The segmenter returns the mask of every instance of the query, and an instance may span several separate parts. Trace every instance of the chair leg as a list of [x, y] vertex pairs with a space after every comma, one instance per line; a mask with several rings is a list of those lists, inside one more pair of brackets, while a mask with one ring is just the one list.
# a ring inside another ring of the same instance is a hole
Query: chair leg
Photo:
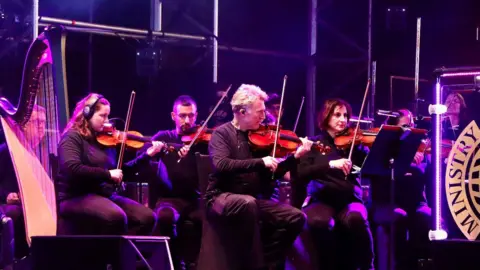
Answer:
[[380, 270], [387, 270], [391, 269], [393, 263], [395, 263], [390, 260], [394, 257], [391, 253], [390, 246], [390, 241], [392, 241], [389, 236], [389, 233], [383, 225], [379, 225], [377, 228], [376, 233], [377, 258], [377, 265], [378, 263], [377, 269]]
[[2, 216], [0, 222], [1, 230], [0, 235], [1, 233], [0, 240], [0, 249], [1, 247], [0, 254], [1, 258], [0, 259], [0, 267], [7, 269], [13, 264], [14, 260], [14, 250], [15, 245], [14, 240], [14, 232], [13, 221], [10, 217]]

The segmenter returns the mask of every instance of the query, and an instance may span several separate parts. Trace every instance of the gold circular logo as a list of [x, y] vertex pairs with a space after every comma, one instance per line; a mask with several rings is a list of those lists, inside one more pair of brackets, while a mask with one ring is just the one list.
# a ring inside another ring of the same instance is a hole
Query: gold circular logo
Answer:
[[446, 172], [445, 191], [450, 211], [457, 225], [468, 240], [476, 240], [480, 232], [480, 152], [478, 147], [480, 143], [480, 129], [473, 120], [462, 132], [453, 146], [448, 158]]

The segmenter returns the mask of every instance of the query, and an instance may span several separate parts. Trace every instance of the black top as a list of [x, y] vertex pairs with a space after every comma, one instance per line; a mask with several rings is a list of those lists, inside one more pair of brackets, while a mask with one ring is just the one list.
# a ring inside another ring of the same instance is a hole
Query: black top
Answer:
[[[272, 182], [272, 174], [270, 170], [265, 167], [262, 157], [269, 156], [265, 151], [254, 151], [248, 140], [248, 132], [237, 130], [230, 121], [216, 128], [212, 135], [209, 145], [209, 151], [213, 164], [215, 172], [211, 175], [205, 198], [209, 200], [214, 196], [222, 192], [230, 192], [240, 194], [246, 194], [262, 198], [267, 198], [271, 192]], [[283, 176], [287, 171], [296, 167], [297, 161], [293, 155], [289, 155], [285, 160], [279, 164], [275, 173], [273, 179]]]
[[[422, 205], [427, 203], [425, 193], [425, 186], [427, 181], [427, 177], [425, 173], [426, 164], [422, 163], [418, 165], [412, 163], [404, 176], [395, 178], [394, 195], [394, 204], [399, 207], [408, 210], [413, 210]], [[380, 204], [390, 204], [390, 191], [391, 179], [388, 177], [371, 177], [371, 182], [370, 189], [372, 204], [374, 206]]]
[[[207, 144], [195, 144], [190, 150], [186, 157], [185, 157], [178, 163], [179, 157], [177, 151], [170, 153], [161, 155], [158, 164], [157, 177], [158, 175], [159, 180], [158, 187], [156, 184], [155, 191], [156, 195], [162, 197], [179, 197], [188, 200], [196, 200], [199, 198], [198, 177], [195, 156], [195, 151], [206, 155], [207, 149]], [[181, 137], [176, 130], [167, 130], [165, 131], [160, 131], [152, 137], [152, 141], [161, 141], [169, 144], [182, 145]]]
[[0, 204], [6, 204], [6, 199], [9, 193], [13, 192], [18, 193], [19, 191], [16, 175], [7, 144], [5, 143], [0, 145]]
[[[312, 180], [308, 185], [307, 194], [317, 200], [321, 200], [327, 203], [334, 202], [342, 202], [361, 201], [362, 195], [361, 186], [359, 180], [355, 175], [351, 174], [345, 180], [345, 175], [342, 170], [329, 168], [329, 161], [348, 157], [349, 150], [344, 151], [337, 148], [334, 143], [334, 139], [326, 132], [322, 132], [318, 135], [311, 138], [309, 140], [322, 142], [325, 146], [329, 146], [333, 150], [325, 156], [318, 151], [314, 150], [302, 158], [297, 170], [296, 178], [301, 182]], [[358, 166], [361, 166], [366, 156], [366, 152], [360, 149], [362, 147], [356, 147], [352, 154], [352, 163]]]
[[[56, 181], [60, 200], [92, 193], [108, 197], [114, 193], [115, 187], [110, 175], [109, 170], [116, 168], [116, 154], [114, 148], [107, 148], [99, 144], [94, 138], [88, 139], [82, 136], [78, 131], [70, 130], [62, 137], [58, 147], [59, 171]], [[137, 169], [137, 165], [148, 165], [149, 156], [144, 153], [122, 167], [125, 179]]]

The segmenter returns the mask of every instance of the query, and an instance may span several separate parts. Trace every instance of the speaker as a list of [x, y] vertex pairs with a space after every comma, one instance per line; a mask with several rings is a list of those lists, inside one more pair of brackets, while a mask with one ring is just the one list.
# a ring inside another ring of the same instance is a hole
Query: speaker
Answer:
[[14, 260], [14, 244], [15, 246], [14, 237], [14, 230], [13, 221], [10, 217], [6, 217], [2, 212], [0, 215], [0, 269], [5, 269], [9, 266], [13, 264]]
[[454, 270], [458, 269], [465, 270], [476, 270], [480, 268], [477, 257], [480, 252], [480, 241], [458, 240], [453, 239], [451, 240], [443, 240], [433, 241], [432, 244], [431, 256], [430, 260], [421, 267], [421, 269], [448, 270]]
[[162, 51], [155, 48], [146, 48], [138, 49], [136, 53], [136, 70], [138, 76], [145, 76], [145, 77], [157, 75], [161, 67]]
[[138, 269], [173, 270], [173, 266], [170, 251], [168, 245], [168, 237], [128, 236], [36, 236], [32, 238], [31, 249], [32, 269], [69, 269], [71, 270], [90, 269], [133, 270]]

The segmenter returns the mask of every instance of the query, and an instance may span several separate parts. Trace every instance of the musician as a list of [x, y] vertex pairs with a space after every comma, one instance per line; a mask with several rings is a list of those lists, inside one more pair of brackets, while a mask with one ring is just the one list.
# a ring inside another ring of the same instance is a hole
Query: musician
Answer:
[[[427, 180], [425, 173], [426, 163], [423, 152], [417, 152], [415, 155], [410, 167], [405, 176], [395, 178], [395, 187], [394, 206], [390, 206], [389, 191], [389, 187], [390, 179], [371, 179], [376, 182], [371, 185], [372, 212], [375, 222], [381, 225], [386, 225], [393, 220], [395, 223], [395, 252], [397, 264], [397, 269], [414, 269], [419, 256], [425, 256], [425, 252], [428, 247], [428, 231], [430, 230], [431, 212], [431, 208], [428, 206], [425, 194], [425, 187]], [[390, 125], [400, 126], [406, 128], [410, 128], [414, 127], [413, 115], [408, 109], [402, 109], [397, 111], [399, 116], [390, 118], [387, 123]]]
[[[210, 122], [214, 125], [211, 125], [215, 127], [225, 123], [228, 122], [232, 115], [231, 108], [228, 103], [224, 100], [219, 106], [213, 115], [211, 120]], [[225, 91], [221, 90], [223, 91], [217, 91], [216, 93], [216, 97], [217, 99], [222, 97], [225, 93]], [[209, 112], [214, 111], [212, 110], [216, 107], [213, 105], [209, 108]]]
[[128, 175], [134, 172], [141, 166], [147, 165], [150, 158], [161, 151], [164, 145], [163, 143], [154, 141], [145, 153], [129, 163], [124, 165], [123, 169], [116, 169], [116, 157], [114, 149], [102, 146], [96, 139], [96, 135], [102, 131], [104, 124], [109, 122], [110, 106], [109, 101], [99, 94], [91, 93], [77, 103], [71, 119], [64, 131], [58, 147], [59, 163], [59, 171], [57, 181], [59, 204], [59, 214], [61, 218], [68, 220], [76, 234], [88, 234], [121, 235], [127, 234], [150, 235], [156, 222], [156, 216], [152, 210], [132, 200], [118, 195], [115, 191], [122, 181], [124, 173]]
[[[12, 219], [14, 224], [15, 256], [18, 259], [28, 255], [29, 249], [26, 237], [25, 226], [21, 201], [19, 193], [19, 188], [16, 175], [7, 144], [5, 143], [0, 145], [0, 196], [0, 211]], [[31, 115], [24, 129], [25, 143], [35, 150], [44, 137], [45, 133], [46, 114], [44, 108], [35, 104]]]
[[[209, 147], [209, 151], [215, 171], [212, 175], [206, 193], [207, 221], [220, 231], [231, 231], [223, 239], [233, 242], [232, 246], [225, 245], [212, 247], [216, 249], [223, 249], [230, 254], [228, 258], [228, 265], [221, 269], [265, 269], [262, 267], [271, 267], [268, 269], [281, 269], [285, 259], [284, 253], [291, 245], [304, 226], [305, 218], [301, 211], [288, 205], [274, 202], [268, 199], [271, 193], [270, 182], [272, 178], [272, 172], [276, 172], [273, 179], [280, 177], [289, 169], [296, 167], [297, 159], [309, 151], [312, 143], [307, 140], [302, 139], [303, 143], [294, 154], [288, 156], [281, 163], [279, 159], [264, 154], [254, 152], [253, 146], [249, 144], [248, 133], [252, 130], [257, 130], [265, 118], [265, 102], [268, 98], [267, 94], [257, 86], [242, 84], [232, 98], [231, 104], [234, 115], [233, 120], [219, 127], [213, 132]], [[221, 268], [218, 264], [214, 266], [199, 265], [200, 269], [212, 269]], [[262, 222], [261, 229], [258, 222]], [[260, 228], [262, 232], [260, 237]]]
[[[161, 155], [158, 164], [157, 175], [160, 181], [154, 185], [154, 189], [155, 197], [159, 197], [155, 205], [155, 211], [158, 217], [158, 232], [163, 236], [167, 236], [171, 238], [172, 253], [177, 265], [180, 260], [184, 260], [186, 264], [194, 264], [198, 250], [193, 254], [185, 254], [186, 247], [180, 247], [177, 241], [177, 234], [188, 233], [181, 226], [177, 226], [181, 221], [188, 220], [194, 223], [196, 229], [201, 235], [201, 226], [202, 216], [199, 207], [199, 192], [198, 179], [194, 152], [207, 153], [207, 144], [200, 145], [196, 144], [191, 150], [186, 146], [182, 147], [178, 153], [170, 153]], [[175, 129], [160, 131], [153, 136], [153, 140], [165, 142], [167, 144], [182, 145], [182, 135], [195, 126], [197, 115], [197, 105], [193, 98], [186, 95], [181, 95], [173, 102], [173, 109], [171, 113], [171, 118], [175, 125]], [[178, 162], [180, 157], [183, 158]]]
[[443, 125], [444, 129], [442, 138], [445, 139], [455, 140], [469, 123], [468, 119], [467, 106], [464, 98], [460, 93], [452, 92], [446, 98], [444, 104], [447, 108], [447, 113], [446, 111]]
[[276, 125], [279, 117], [280, 117], [280, 104], [281, 100], [279, 95], [275, 93], [273, 93], [268, 95], [268, 101], [265, 102], [266, 110], [266, 116], [264, 122], [265, 124], [272, 125]]
[[[280, 107], [281, 99], [279, 95], [275, 93], [268, 93], [268, 99], [265, 103], [266, 109], [266, 117], [262, 124], [271, 125], [276, 125], [279, 118], [281, 114], [280, 111]], [[273, 200], [287, 203], [291, 204], [290, 197], [291, 190], [290, 179], [290, 172], [288, 172], [280, 179], [278, 179], [273, 192], [272, 197]]]
[[[348, 159], [349, 150], [340, 150], [335, 146], [334, 139], [345, 131], [352, 113], [350, 105], [346, 101], [339, 99], [329, 99], [324, 102], [322, 110], [318, 113], [317, 122], [321, 133], [310, 140], [322, 142], [333, 150], [325, 155], [317, 151], [312, 151], [300, 161], [296, 177], [299, 182], [311, 180], [307, 188], [307, 197], [303, 205], [303, 210], [307, 216], [307, 227], [313, 238], [319, 260], [319, 269], [338, 269], [338, 263], [350, 263], [356, 269], [373, 269], [373, 248], [372, 237], [367, 216], [367, 211], [362, 201], [362, 192], [360, 182], [355, 175], [351, 174], [352, 166], [352, 160], [356, 164], [361, 164], [365, 156], [365, 151], [361, 148], [355, 148], [351, 160]], [[346, 231], [346, 240], [352, 244], [352, 257], [347, 257], [344, 253], [349, 244], [342, 247], [342, 253], [339, 257], [339, 262], [335, 261], [336, 252], [331, 244], [339, 240], [334, 233], [333, 229], [338, 227], [340, 224], [340, 229]]]

